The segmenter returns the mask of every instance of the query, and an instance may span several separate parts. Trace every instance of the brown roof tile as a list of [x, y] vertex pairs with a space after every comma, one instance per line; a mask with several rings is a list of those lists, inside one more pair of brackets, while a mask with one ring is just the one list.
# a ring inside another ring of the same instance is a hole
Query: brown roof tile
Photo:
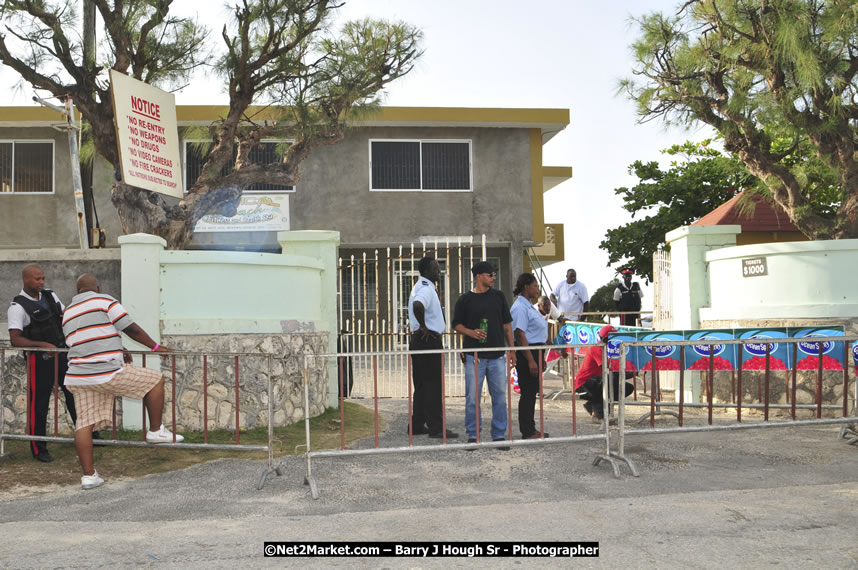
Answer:
[[741, 192], [691, 225], [741, 225], [743, 232], [766, 231], [800, 231], [791, 221], [783, 208], [772, 202], [767, 198], [758, 194], [749, 195], [755, 204], [753, 214], [746, 216], [739, 213], [738, 202], [745, 192]]

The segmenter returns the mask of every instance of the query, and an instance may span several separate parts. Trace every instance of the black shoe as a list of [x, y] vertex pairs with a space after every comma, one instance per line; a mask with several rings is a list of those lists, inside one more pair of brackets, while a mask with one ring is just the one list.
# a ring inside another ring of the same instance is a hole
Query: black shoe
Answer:
[[[510, 447], [508, 446], [499, 446], [501, 447], [497, 447], [497, 449], [502, 451], [506, 451], [510, 450]], [[492, 440], [496, 442], [499, 441], [507, 441], [503, 438], [499, 438], [497, 439]]]
[[41, 450], [38, 454], [34, 456], [34, 459], [41, 462], [48, 463], [52, 462], [54, 459], [50, 453], [46, 450]]
[[526, 435], [522, 435], [522, 439], [541, 439], [544, 435], [544, 438], [549, 438], [549, 433], [547, 432], [540, 434], [540, 432], [534, 432], [529, 435], [525, 436]]
[[[418, 426], [416, 425], [412, 427], [413, 431], [413, 435], [419, 435], [428, 434], [429, 432], [428, 428], [424, 425], [422, 426]], [[409, 429], [407, 427], [406, 429], [406, 435], [410, 434], [409, 433]]]
[[[449, 441], [449, 439], [455, 439], [459, 437], [459, 434], [448, 429], [446, 432], [446, 437]], [[437, 432], [435, 433], [430, 433], [429, 438], [437, 439], [441, 439], [444, 434], [441, 432]]]
[[[476, 438], [468, 438], [467, 443], [472, 444], [477, 443], [477, 442]], [[471, 449], [467, 449], [467, 451], [474, 451], [477, 449], [475, 448], [469, 448]]]

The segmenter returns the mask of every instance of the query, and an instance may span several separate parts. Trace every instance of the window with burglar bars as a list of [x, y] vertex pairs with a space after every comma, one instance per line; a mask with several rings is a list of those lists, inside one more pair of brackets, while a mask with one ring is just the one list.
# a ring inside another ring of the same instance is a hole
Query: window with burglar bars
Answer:
[[[197, 180], [210, 151], [201, 149], [200, 144], [205, 141], [185, 140], [185, 167], [186, 189], [191, 187]], [[250, 151], [249, 156], [250, 163], [271, 164], [281, 160], [284, 147], [288, 145], [290, 141], [264, 140]], [[289, 185], [281, 185], [265, 183], [255, 183], [247, 187], [244, 192], [294, 192], [296, 187]], [[234, 144], [232, 161], [221, 170], [221, 175], [226, 176], [233, 170], [237, 153], [237, 144]]]
[[472, 191], [471, 141], [423, 140], [370, 140], [370, 190], [407, 191]]
[[54, 193], [54, 141], [0, 141], [0, 193], [14, 193], [18, 194], [33, 193]]

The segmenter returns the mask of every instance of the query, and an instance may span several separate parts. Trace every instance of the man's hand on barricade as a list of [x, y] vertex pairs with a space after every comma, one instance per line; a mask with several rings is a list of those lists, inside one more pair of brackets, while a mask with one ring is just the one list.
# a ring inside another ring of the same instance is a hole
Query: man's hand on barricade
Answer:
[[132, 356], [127, 350], [123, 350], [123, 361], [127, 364], [132, 364], [133, 360]]

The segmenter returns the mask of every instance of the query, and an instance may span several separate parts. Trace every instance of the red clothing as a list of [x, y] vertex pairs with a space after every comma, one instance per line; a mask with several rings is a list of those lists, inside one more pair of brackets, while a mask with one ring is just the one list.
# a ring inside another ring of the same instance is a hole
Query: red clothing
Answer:
[[574, 385], [575, 391], [579, 388], [589, 379], [595, 376], [602, 377], [602, 354], [603, 344], [599, 344], [585, 347], [582, 351], [584, 355], [583, 361], [575, 378]]

